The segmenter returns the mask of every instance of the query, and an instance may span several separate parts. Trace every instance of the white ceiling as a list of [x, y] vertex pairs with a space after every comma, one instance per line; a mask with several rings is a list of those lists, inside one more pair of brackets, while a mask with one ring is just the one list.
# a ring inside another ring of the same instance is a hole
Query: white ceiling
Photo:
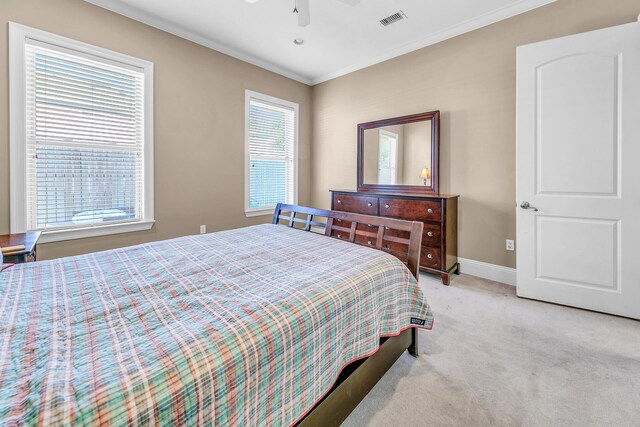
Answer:
[[[85, 0], [97, 5], [283, 75], [308, 84], [316, 84], [490, 24], [547, 4], [556, 0], [363, 0], [354, 7], [335, 0], [310, 0], [311, 24], [306, 27], [297, 27], [297, 17], [292, 13], [295, 0], [262, 0], [252, 4], [244, 0]], [[400, 10], [409, 17], [385, 28], [378, 21]], [[306, 40], [302, 47], [292, 43], [297, 37]]]

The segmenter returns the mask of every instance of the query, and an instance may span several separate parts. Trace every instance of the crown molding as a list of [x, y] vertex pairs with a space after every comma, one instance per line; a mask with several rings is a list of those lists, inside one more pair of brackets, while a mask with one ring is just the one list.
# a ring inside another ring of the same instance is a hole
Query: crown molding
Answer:
[[175, 25], [164, 20], [150, 15], [128, 5], [112, 0], [83, 0], [86, 2], [137, 21], [163, 31], [203, 46], [248, 63], [291, 79], [308, 85], [312, 85], [312, 80], [306, 77], [285, 68], [238, 50], [232, 49], [220, 43], [179, 26]]
[[388, 50], [382, 53], [363, 60], [344, 68], [311, 80], [311, 85], [316, 85], [377, 64], [414, 51], [418, 50], [481, 28], [557, 1], [558, 0], [523, 0], [517, 3], [497, 9], [493, 11], [450, 27], [423, 38], [393, 49]]
[[388, 60], [475, 30], [549, 4], [557, 0], [523, 0], [450, 27], [423, 38], [369, 57], [334, 72], [326, 74], [316, 78], [308, 78], [288, 69], [241, 51], [236, 50], [189, 30], [143, 12], [135, 8], [113, 0], [84, 0], [87, 2], [127, 17], [182, 38], [267, 70], [308, 85], [314, 85], [328, 81]]

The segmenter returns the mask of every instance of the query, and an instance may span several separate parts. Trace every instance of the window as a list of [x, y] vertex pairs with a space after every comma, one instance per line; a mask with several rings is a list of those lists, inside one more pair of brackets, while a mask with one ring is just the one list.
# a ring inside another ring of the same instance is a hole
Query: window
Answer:
[[10, 27], [11, 106], [11, 227], [13, 232], [42, 229], [45, 242], [148, 229], [153, 225], [152, 77], [154, 68], [151, 63], [12, 23]]
[[393, 185], [397, 183], [397, 162], [398, 140], [398, 135], [392, 132], [381, 130], [379, 132], [379, 184], [389, 185]]
[[247, 90], [246, 95], [245, 162], [245, 212], [247, 216], [252, 216], [272, 214], [276, 204], [280, 202], [293, 204], [297, 203], [297, 159], [298, 105], [290, 102], [253, 92]]

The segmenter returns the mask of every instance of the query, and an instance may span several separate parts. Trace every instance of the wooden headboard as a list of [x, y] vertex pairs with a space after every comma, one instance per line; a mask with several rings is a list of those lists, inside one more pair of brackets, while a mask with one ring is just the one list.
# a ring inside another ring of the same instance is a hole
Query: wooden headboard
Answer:
[[[344, 212], [318, 209], [295, 205], [279, 203], [276, 207], [273, 218], [273, 225], [285, 221], [287, 226], [336, 238], [364, 246], [375, 248], [394, 255], [407, 265], [412, 274], [418, 279], [421, 243], [424, 223]], [[299, 214], [307, 215], [303, 218], [299, 217]]]

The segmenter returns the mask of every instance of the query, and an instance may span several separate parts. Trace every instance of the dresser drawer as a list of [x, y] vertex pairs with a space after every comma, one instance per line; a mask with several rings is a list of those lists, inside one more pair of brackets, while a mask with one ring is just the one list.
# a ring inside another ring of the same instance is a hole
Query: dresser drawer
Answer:
[[333, 200], [333, 210], [342, 211], [378, 216], [378, 199], [377, 197], [335, 194]]
[[376, 237], [372, 237], [361, 235], [356, 235], [355, 239], [356, 243], [367, 246], [376, 247]]
[[440, 246], [441, 244], [441, 224], [424, 223], [423, 235], [422, 242], [423, 245]]
[[[440, 224], [424, 223], [424, 229], [422, 237], [422, 245], [441, 247], [441, 228]], [[391, 236], [395, 237], [409, 239], [409, 232], [398, 230], [389, 229], [391, 230], [385, 230], [385, 236]]]
[[408, 252], [409, 246], [406, 244], [404, 244], [387, 240], [383, 240], [383, 248], [389, 250], [391, 250], [399, 252], [404, 253]]
[[423, 245], [421, 248], [420, 265], [424, 267], [429, 267], [439, 269], [441, 262], [441, 252], [440, 248], [432, 247]]
[[379, 201], [380, 205], [380, 215], [383, 216], [418, 221], [441, 221], [442, 215], [441, 205], [439, 201], [423, 200], [413, 200], [389, 198], [380, 197]]
[[[350, 229], [352, 222], [344, 220], [338, 219], [334, 219], [334, 226], [342, 227], [348, 229], [347, 231], [333, 230], [331, 236], [338, 237], [344, 239], [348, 239], [350, 233]], [[358, 231], [363, 231], [375, 234], [378, 232], [378, 227], [370, 224], [358, 223], [357, 228]], [[375, 243], [376, 237], [360, 236], [357, 235], [356, 241], [358, 237], [363, 239], [374, 240]]]

